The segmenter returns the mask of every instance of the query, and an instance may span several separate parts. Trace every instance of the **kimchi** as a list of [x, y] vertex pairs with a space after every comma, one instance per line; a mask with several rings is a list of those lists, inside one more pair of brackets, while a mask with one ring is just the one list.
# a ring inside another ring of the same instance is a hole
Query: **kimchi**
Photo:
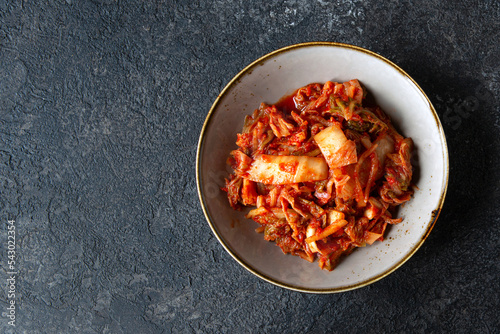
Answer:
[[328, 82], [324, 84], [314, 83], [301, 88], [290, 96], [283, 98], [274, 105], [261, 104], [259, 108], [245, 118], [243, 129], [237, 136], [236, 142], [238, 149], [232, 151], [227, 161], [233, 171], [226, 180], [224, 189], [232, 208], [239, 210], [245, 207], [251, 208], [246, 216], [260, 225], [256, 230], [264, 235], [265, 240], [274, 242], [286, 253], [298, 256], [310, 262], [317, 260], [321, 269], [333, 270], [343, 256], [348, 255], [357, 247], [363, 247], [383, 240], [388, 225], [401, 223], [402, 219], [393, 217], [395, 208], [410, 199], [413, 193], [411, 186], [412, 170], [411, 160], [412, 140], [403, 136], [396, 131], [387, 115], [377, 106], [367, 106], [365, 90], [356, 79], [344, 83]]

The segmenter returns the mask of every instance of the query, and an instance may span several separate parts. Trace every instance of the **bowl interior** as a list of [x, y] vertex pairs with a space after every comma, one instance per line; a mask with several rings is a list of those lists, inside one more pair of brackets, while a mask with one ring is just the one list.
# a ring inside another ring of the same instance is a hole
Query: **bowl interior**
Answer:
[[[338, 292], [362, 286], [380, 279], [400, 266], [417, 250], [432, 228], [442, 205], [446, 191], [448, 172], [448, 159], [445, 137], [439, 120], [429, 100], [412, 79], [399, 68], [382, 57], [363, 49], [341, 44], [314, 43], [298, 45], [282, 49], [263, 57], [246, 68], [231, 81], [215, 102], [203, 128], [198, 149], [197, 166], [199, 194], [203, 209], [212, 229], [226, 250], [243, 266], [263, 279], [286, 288], [309, 292]], [[404, 136], [412, 138], [415, 144], [413, 162], [415, 169], [415, 182], [418, 187], [412, 200], [398, 210], [398, 216], [403, 218], [403, 222], [390, 228], [384, 241], [375, 243], [371, 246], [357, 249], [349, 256], [343, 259], [333, 272], [320, 270], [317, 263], [309, 263], [297, 257], [283, 254], [275, 244], [264, 240], [262, 235], [254, 231], [259, 225], [243, 216], [247, 211], [236, 212], [230, 207], [225, 193], [220, 190], [230, 170], [226, 163], [230, 151], [236, 148], [236, 134], [242, 130], [244, 117], [258, 107], [261, 102], [274, 103], [284, 96], [309, 83], [331, 81], [343, 82], [354, 78], [358, 79], [374, 97], [377, 103], [391, 118], [396, 127]]]

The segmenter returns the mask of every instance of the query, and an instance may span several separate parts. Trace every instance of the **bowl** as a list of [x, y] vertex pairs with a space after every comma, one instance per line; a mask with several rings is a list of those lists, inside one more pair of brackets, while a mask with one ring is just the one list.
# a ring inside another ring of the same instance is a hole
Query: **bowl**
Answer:
[[[242, 266], [263, 280], [287, 289], [310, 293], [335, 293], [359, 288], [377, 281], [393, 272], [409, 259], [421, 246], [434, 226], [444, 201], [448, 180], [448, 155], [446, 141], [442, 126], [433, 106], [423, 91], [411, 77], [395, 64], [374, 52], [351, 45], [327, 42], [314, 42], [289, 46], [270, 53], [258, 59], [243, 69], [229, 82], [216, 99], [207, 116], [199, 138], [196, 163], [197, 183], [200, 202], [210, 228], [227, 252]], [[398, 209], [398, 217], [404, 218], [402, 223], [391, 226], [383, 242], [377, 242], [370, 246], [356, 249], [352, 254], [344, 258], [333, 271], [321, 270], [316, 262], [310, 263], [296, 256], [286, 255], [273, 243], [264, 240], [263, 235], [255, 232], [258, 224], [244, 216], [247, 211], [235, 211], [230, 207], [225, 193], [221, 189], [231, 170], [226, 163], [230, 151], [236, 148], [236, 134], [241, 131], [245, 116], [258, 108], [261, 102], [276, 103], [281, 97], [291, 94], [297, 89], [310, 83], [332, 81], [342, 82], [357, 78], [374, 98], [376, 102], [391, 118], [395, 127], [405, 136], [414, 140], [414, 153], [412, 161], [415, 169], [414, 182], [418, 188], [411, 200]]]

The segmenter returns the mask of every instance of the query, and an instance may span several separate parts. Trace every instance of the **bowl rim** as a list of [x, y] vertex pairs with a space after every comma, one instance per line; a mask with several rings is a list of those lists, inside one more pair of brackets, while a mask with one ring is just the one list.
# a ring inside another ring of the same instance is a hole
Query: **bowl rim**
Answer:
[[[229, 254], [242, 266], [247, 270], [258, 277], [274, 285], [287, 289], [300, 292], [320, 294], [338, 293], [357, 289], [371, 284], [382, 279], [395, 271], [411, 258], [422, 245], [429, 235], [435, 225], [443, 206], [447, 191], [449, 176], [449, 158], [447, 144], [445, 134], [442, 125], [434, 107], [428, 97], [415, 80], [396, 64], [382, 56], [374, 52], [361, 47], [349, 44], [336, 42], [307, 42], [289, 45], [268, 53], [260, 57], [242, 69], [239, 73], [234, 76], [219, 94], [212, 105], [206, 117], [201, 130], [198, 143], [196, 155], [196, 177], [198, 197], [205, 217], [212, 231], [220, 243]], [[285, 52], [301, 48], [318, 47], [327, 47], [344, 48], [364, 53], [383, 61], [411, 81], [427, 101], [429, 109], [434, 117], [443, 145], [444, 179], [444, 183], [437, 206], [432, 212], [431, 218], [424, 234], [419, 241], [413, 247], [407, 255], [398, 262], [394, 263], [390, 268], [379, 274], [362, 282], [335, 288], [322, 289], [306, 288], [281, 282], [279, 280], [269, 277], [251, 266], [233, 252], [223, 239], [210, 219], [202, 190], [201, 175], [201, 151], [204, 143], [205, 133], [215, 111], [218, 107], [220, 101], [228, 92], [244, 75], [250, 72], [256, 66], [270, 58]]]

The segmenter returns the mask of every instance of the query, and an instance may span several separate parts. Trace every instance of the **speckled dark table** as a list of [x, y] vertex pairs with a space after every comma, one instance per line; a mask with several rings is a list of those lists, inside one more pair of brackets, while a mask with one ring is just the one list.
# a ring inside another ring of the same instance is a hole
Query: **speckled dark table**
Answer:
[[[498, 1], [308, 1], [84, 1], [0, 1], [0, 219], [1, 249], [0, 333], [324, 333], [498, 333], [500, 329], [500, 186], [500, 112], [499, 108], [500, 30], [500, 6]], [[450, 180], [445, 207], [427, 242], [403, 267], [377, 283], [361, 289], [334, 295], [305, 294], [281, 289], [254, 277], [227, 255], [210, 230], [198, 202], [195, 181], [195, 153], [198, 136], [210, 106], [223, 86], [248, 63], [277, 48], [305, 41], [338, 41], [368, 48], [399, 64], [420, 84], [435, 106], [446, 131], [450, 156]], [[15, 266], [8, 267], [8, 230], [15, 225]], [[9, 325], [9, 308], [14, 299], [16, 328]], [[14, 268], [15, 280], [6, 282]], [[8, 297], [13, 286], [15, 297]]]

